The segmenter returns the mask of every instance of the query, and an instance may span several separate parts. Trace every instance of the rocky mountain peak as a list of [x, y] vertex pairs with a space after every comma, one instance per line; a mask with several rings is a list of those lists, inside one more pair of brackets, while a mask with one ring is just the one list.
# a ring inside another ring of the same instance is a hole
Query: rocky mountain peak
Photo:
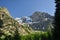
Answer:
[[49, 15], [48, 13], [36, 11], [36, 12], [33, 13], [30, 17], [35, 21], [42, 20], [46, 18], [48, 18], [49, 20], [49, 18], [53, 19], [53, 16]]
[[[37, 12], [35, 12], [29, 17], [31, 18], [33, 22], [37, 22], [39, 23], [35, 23], [31, 25], [33, 29], [39, 30], [45, 30], [49, 27], [47, 26], [51, 24], [52, 26], [53, 19], [54, 17], [48, 14], [48, 13], [36, 11]], [[43, 28], [44, 28], [45, 29], [43, 29]]]

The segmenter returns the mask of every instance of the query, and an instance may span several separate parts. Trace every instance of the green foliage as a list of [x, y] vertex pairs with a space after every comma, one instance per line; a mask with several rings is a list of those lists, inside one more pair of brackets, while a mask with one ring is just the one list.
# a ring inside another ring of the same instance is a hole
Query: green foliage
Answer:
[[27, 35], [21, 37], [21, 40], [50, 40], [48, 37], [48, 33], [46, 32], [43, 33], [43, 32], [39, 33], [35, 33]]
[[47, 32], [37, 32], [35, 33], [34, 31], [34, 33], [26, 35], [21, 35], [17, 34], [13, 37], [9, 35], [10, 36], [6, 36], [5, 34], [5, 36], [1, 36], [0, 39], [0, 40], [4, 39], [2, 40], [52, 40], [50, 34]]

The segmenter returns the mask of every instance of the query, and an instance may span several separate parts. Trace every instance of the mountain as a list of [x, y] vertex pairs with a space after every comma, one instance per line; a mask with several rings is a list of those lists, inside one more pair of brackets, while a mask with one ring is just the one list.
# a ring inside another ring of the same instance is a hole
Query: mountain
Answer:
[[49, 27], [53, 28], [53, 23], [52, 25], [54, 17], [48, 14], [48, 13], [36, 11], [37, 12], [35, 12], [30, 16], [24, 16], [20, 18], [16, 18], [15, 20], [16, 20], [21, 24], [25, 23], [26, 24], [32, 28], [33, 30], [37, 30], [46, 31]]
[[23, 35], [31, 33], [33, 31], [32, 28], [27, 26], [28, 25], [23, 24], [19, 24], [10, 14], [6, 8], [2, 7], [0, 7], [0, 34], [10, 35], [14, 36], [12, 35], [16, 33], [15, 31], [17, 30], [19, 34], [22, 34]]
[[34, 23], [31, 25], [34, 30], [46, 30], [48, 27], [48, 25], [53, 26], [52, 24], [54, 17], [48, 14], [48, 13], [36, 11], [36, 12], [33, 13], [33, 15], [29, 16], [32, 20], [32, 22], [36, 22], [38, 23]]

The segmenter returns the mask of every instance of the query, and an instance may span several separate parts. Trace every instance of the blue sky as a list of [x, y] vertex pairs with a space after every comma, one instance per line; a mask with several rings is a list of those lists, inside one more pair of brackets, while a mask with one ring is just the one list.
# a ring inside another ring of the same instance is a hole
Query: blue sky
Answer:
[[50, 14], [50, 15], [54, 15], [55, 9], [55, 5], [54, 0], [0, 0], [0, 6], [5, 7], [9, 10], [10, 14], [15, 18], [16, 17], [29, 16], [31, 15], [36, 11], [46, 12]]

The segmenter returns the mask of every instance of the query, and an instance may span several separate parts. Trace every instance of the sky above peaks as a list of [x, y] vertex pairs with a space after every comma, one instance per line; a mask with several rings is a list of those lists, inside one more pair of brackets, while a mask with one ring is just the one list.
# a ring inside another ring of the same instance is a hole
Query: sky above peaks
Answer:
[[11, 16], [15, 18], [16, 17], [29, 16], [31, 15], [36, 11], [46, 12], [50, 14], [50, 15], [54, 15], [55, 11], [55, 5], [54, 0], [0, 0], [0, 6], [2, 7], [6, 7], [9, 11], [11, 15]]

